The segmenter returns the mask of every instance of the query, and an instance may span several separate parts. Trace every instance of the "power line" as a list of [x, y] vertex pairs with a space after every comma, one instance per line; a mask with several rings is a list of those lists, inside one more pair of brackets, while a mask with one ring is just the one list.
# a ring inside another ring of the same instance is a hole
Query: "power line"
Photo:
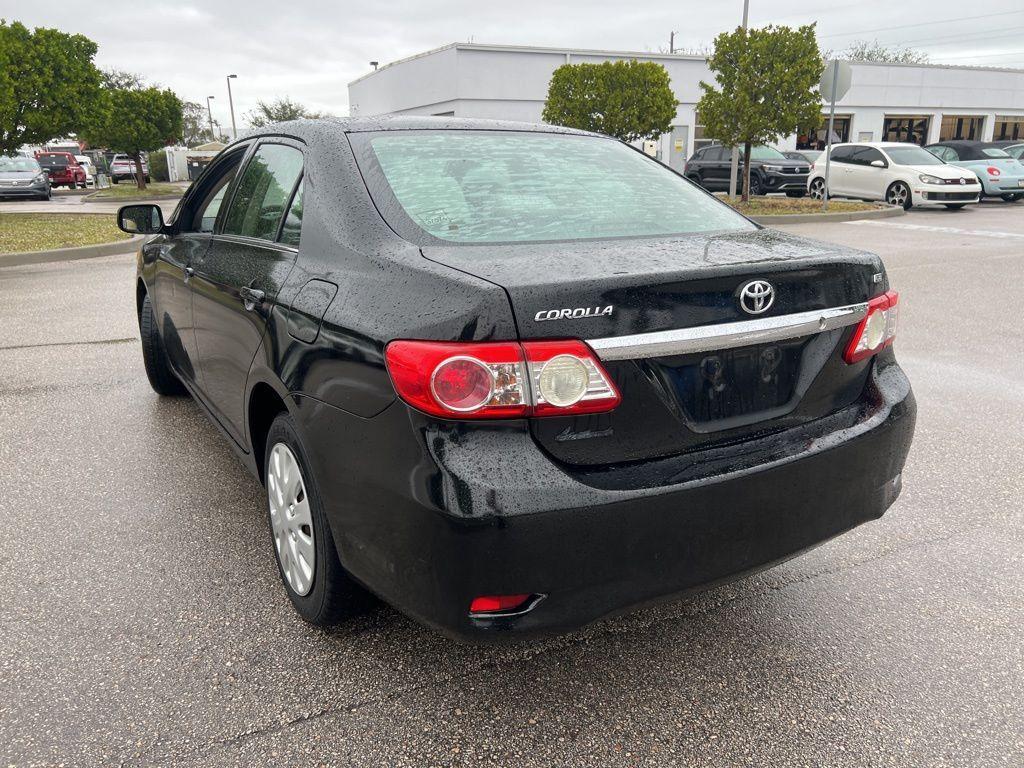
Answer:
[[836, 33], [829, 35], [822, 35], [821, 38], [827, 38], [843, 36], [848, 36], [893, 30], [919, 27], [924, 26], [979, 19], [991, 18], [1024, 13], [1024, 10], [1017, 10], [997, 13], [966, 17], [961, 17], [943, 20], [902, 25], [843, 33]]
[[[929, 38], [921, 38], [901, 41], [893, 44], [902, 45], [923, 44], [921, 45], [944, 44], [954, 44], [962, 40], [979, 37], [987, 38], [991, 39], [1003, 37], [1020, 37], [1018, 30], [1024, 30], [1024, 26], [1015, 26], [1013, 27], [1001, 27], [999, 35], [993, 35], [988, 32], [981, 32], [951, 35]], [[936, 41], [947, 41], [952, 41], [948, 43], [941, 43]]]
[[1024, 50], [1019, 50], [1000, 53], [986, 54], [976, 54], [952, 56], [942, 56], [941, 59], [971, 59], [992, 58], [1006, 56], [1011, 56], [1024, 54]]

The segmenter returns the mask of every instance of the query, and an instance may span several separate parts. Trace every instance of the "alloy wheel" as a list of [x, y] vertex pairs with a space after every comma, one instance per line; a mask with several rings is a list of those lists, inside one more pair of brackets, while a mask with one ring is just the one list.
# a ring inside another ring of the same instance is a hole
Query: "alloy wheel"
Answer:
[[886, 199], [889, 204], [905, 208], [909, 198], [909, 190], [904, 183], [895, 183], [888, 191]]
[[825, 187], [823, 180], [819, 178], [812, 181], [810, 188], [810, 196], [817, 200], [823, 199]]
[[308, 594], [312, 588], [316, 562], [315, 543], [310, 504], [299, 464], [291, 449], [285, 443], [277, 443], [272, 448], [267, 470], [267, 487], [273, 538], [278, 561], [287, 582], [294, 592], [301, 596]]

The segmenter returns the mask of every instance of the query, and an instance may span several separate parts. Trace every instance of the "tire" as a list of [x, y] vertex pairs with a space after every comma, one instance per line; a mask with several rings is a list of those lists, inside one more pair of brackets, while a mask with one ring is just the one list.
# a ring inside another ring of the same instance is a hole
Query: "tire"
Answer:
[[1024, 195], [1020, 194], [1009, 193], [1001, 195], [1001, 198], [1003, 201], [1011, 203], [1016, 202], [1021, 199]]
[[117, 184], [119, 183], [119, 179], [117, 176], [113, 176], [112, 175], [111, 180], [113, 184]]
[[966, 203], [960, 203], [956, 204], [945, 204], [945, 208], [952, 210], [958, 210], [964, 208], [966, 205]]
[[761, 178], [752, 172], [749, 183], [749, 196], [759, 196], [763, 194]]
[[802, 198], [806, 196], [806, 191], [798, 190], [791, 190], [786, 192], [786, 196], [793, 198]]
[[[355, 613], [368, 602], [368, 594], [354, 583], [341, 566], [318, 486], [304, 447], [290, 415], [281, 412], [274, 420], [267, 435], [264, 468], [268, 501], [268, 520], [271, 544], [282, 583], [297, 613], [306, 621], [317, 626], [328, 626]], [[283, 481], [295, 477], [293, 470], [298, 470], [298, 483]], [[313, 563], [307, 561], [311, 554]]]
[[150, 177], [151, 176], [147, 175], [143, 177], [146, 184], [152, 183], [151, 182]]
[[909, 210], [913, 204], [911, 192], [905, 182], [897, 181], [890, 185], [885, 194], [885, 201], [891, 205], [897, 205], [901, 207], [905, 210]]
[[152, 388], [160, 396], [175, 396], [187, 393], [184, 386], [170, 368], [163, 343], [158, 330], [150, 298], [147, 294], [143, 301], [139, 319], [141, 340], [145, 369]]
[[809, 193], [812, 198], [816, 200], [823, 200], [825, 193], [825, 184], [824, 179], [820, 177], [812, 179], [809, 186]]

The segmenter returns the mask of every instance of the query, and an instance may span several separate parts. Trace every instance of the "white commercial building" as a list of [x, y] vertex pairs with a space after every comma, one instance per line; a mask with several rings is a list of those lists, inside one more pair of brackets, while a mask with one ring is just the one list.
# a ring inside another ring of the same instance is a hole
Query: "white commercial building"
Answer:
[[[695, 149], [708, 143], [695, 108], [700, 95], [699, 81], [714, 82], [703, 56], [456, 43], [388, 64], [348, 84], [351, 115], [364, 116], [392, 113], [456, 116], [539, 122], [553, 71], [562, 64], [622, 60], [655, 61], [667, 68], [679, 104], [671, 133], [662, 136], [657, 148], [658, 156], [679, 169]], [[1024, 70], [936, 65], [854, 63], [851, 90], [837, 103], [835, 132], [840, 140], [859, 141], [899, 140], [926, 143], [949, 138], [1024, 139]], [[781, 149], [810, 146], [824, 139], [824, 129], [796, 134], [779, 143]]]

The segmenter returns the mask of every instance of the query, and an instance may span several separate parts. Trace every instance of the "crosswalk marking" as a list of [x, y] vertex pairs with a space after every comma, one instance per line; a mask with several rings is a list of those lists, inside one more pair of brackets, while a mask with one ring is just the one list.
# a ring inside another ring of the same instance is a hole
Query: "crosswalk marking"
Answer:
[[897, 222], [870, 220], [857, 220], [842, 223], [851, 225], [866, 226], [889, 227], [912, 230], [993, 238], [1000, 239], [1024, 239], [1024, 233], [1006, 232], [987, 230], [964, 229], [952, 227], [912, 224]]

